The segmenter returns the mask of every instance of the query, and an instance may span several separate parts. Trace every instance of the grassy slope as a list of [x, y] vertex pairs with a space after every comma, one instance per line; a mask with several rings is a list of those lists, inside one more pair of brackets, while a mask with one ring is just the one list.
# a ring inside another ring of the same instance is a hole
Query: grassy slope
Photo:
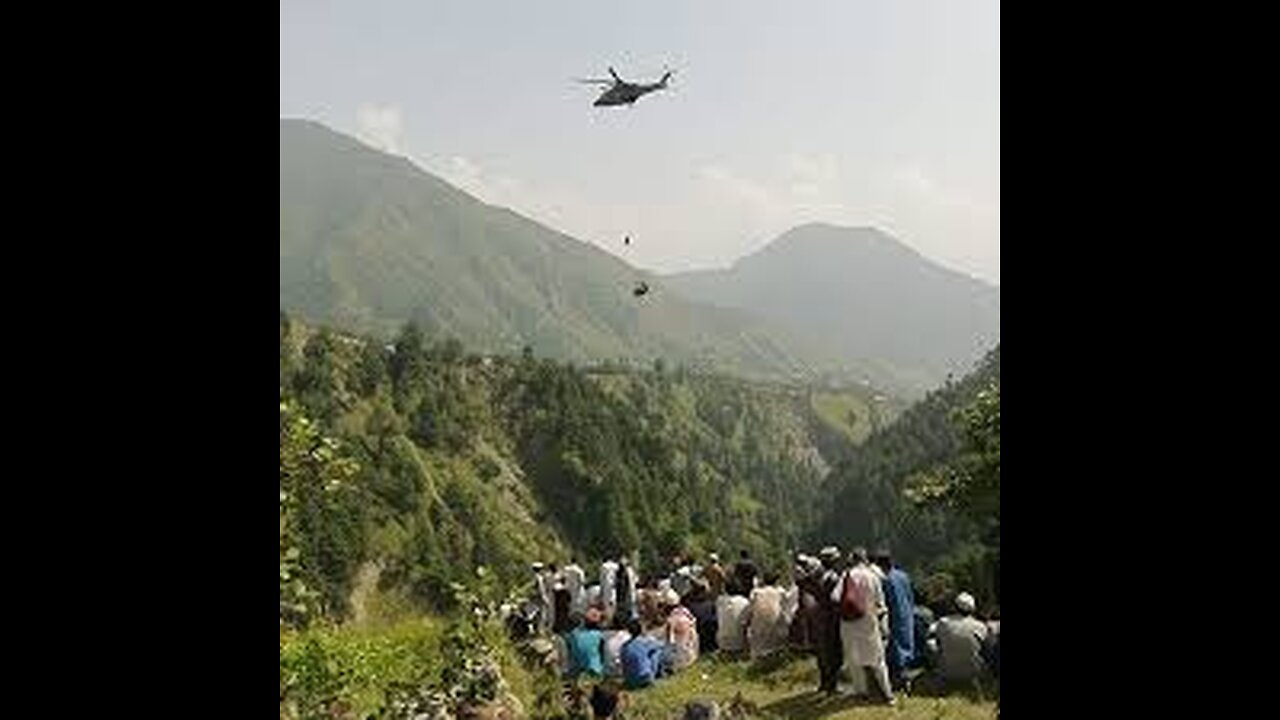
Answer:
[[[872, 720], [893, 718], [897, 720], [988, 720], [994, 716], [994, 701], [961, 697], [899, 696], [896, 708], [860, 704], [849, 697], [826, 699], [816, 693], [817, 667], [812, 657], [764, 664], [705, 657], [688, 670], [647, 689], [628, 692], [626, 718], [637, 720], [678, 717], [685, 704], [694, 700], [715, 700], [725, 711], [739, 696], [753, 719], [784, 718], [791, 720]], [[439, 618], [421, 617], [384, 623], [281, 634], [282, 682], [321, 688], [341, 677], [346, 701], [354, 711], [370, 712], [378, 707], [387, 684], [439, 673], [437, 647], [445, 626]], [[533, 708], [536, 682], [512, 646], [505, 646], [500, 654], [507, 686], [525, 708]], [[313, 662], [320, 659], [339, 674], [328, 674]]]
[[[811, 401], [812, 407], [821, 419], [840, 431], [854, 443], [860, 443], [865, 440], [877, 423], [884, 421], [873, 417], [872, 406], [862, 398], [851, 392], [824, 392], [814, 392]], [[857, 416], [851, 425], [849, 421], [850, 410]]]
[[942, 698], [900, 696], [897, 707], [891, 708], [860, 704], [849, 698], [825, 699], [814, 690], [818, 683], [816, 662], [811, 658], [797, 659], [772, 670], [747, 662], [733, 662], [704, 658], [688, 671], [663, 681], [651, 688], [629, 694], [629, 718], [668, 718], [693, 699], [712, 699], [725, 708], [738, 694], [760, 712], [758, 716], [805, 720], [821, 718], [825, 720], [894, 718], [898, 720], [930, 719], [987, 720], [994, 716], [994, 701], [979, 702], [956, 696]]

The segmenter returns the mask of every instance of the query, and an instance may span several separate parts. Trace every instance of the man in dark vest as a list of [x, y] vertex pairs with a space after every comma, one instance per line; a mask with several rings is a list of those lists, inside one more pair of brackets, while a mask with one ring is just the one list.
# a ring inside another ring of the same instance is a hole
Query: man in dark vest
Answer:
[[820, 590], [816, 596], [817, 606], [815, 628], [816, 651], [820, 674], [820, 691], [832, 696], [837, 692], [838, 680], [843, 659], [840, 635], [840, 618], [839, 603], [830, 599], [840, 579], [840, 554], [837, 548], [829, 546], [822, 549], [819, 554], [822, 570], [820, 577]]
[[624, 555], [619, 558], [619, 566], [617, 582], [617, 616], [626, 621], [638, 616], [638, 579], [637, 574], [628, 557]]
[[757, 566], [751, 559], [747, 549], [742, 549], [738, 562], [734, 564], [733, 574], [738, 594], [749, 596], [755, 585], [755, 581], [759, 573]]

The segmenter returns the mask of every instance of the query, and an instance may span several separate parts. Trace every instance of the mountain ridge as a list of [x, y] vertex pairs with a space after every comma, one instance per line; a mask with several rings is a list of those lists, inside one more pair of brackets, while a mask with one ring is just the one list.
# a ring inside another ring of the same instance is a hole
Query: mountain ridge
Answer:
[[[880, 230], [813, 223], [795, 228], [725, 269], [660, 274], [630, 266], [623, 258], [501, 206], [490, 205], [402, 157], [384, 153], [313, 120], [281, 118], [281, 308], [309, 320], [387, 338], [411, 321], [436, 336], [451, 336], [484, 352], [515, 353], [528, 346], [541, 355], [573, 362], [622, 361], [648, 363], [658, 359], [733, 373], [747, 378], [864, 380], [900, 396], [918, 396], [938, 383], [959, 363], [940, 363], [925, 349], [915, 354], [934, 362], [902, 362], [902, 353], [882, 352], [874, 333], [834, 332], [820, 321], [816, 332], [805, 316], [845, 313], [844, 300], [820, 282], [808, 294], [784, 289], [782, 296], [803, 307], [800, 313], [773, 312], [770, 264], [780, 264], [783, 277], [820, 277], [842, 248], [816, 236], [853, 232], [863, 234], [864, 255], [887, 265], [907, 265], [923, 276], [951, 273]], [[645, 298], [633, 298], [631, 289], [641, 279], [654, 289]], [[871, 310], [881, 324], [898, 309], [889, 304]], [[741, 273], [764, 277], [768, 282], [739, 283]]]
[[693, 299], [721, 307], [743, 310], [773, 321], [804, 337], [825, 343], [850, 362], [887, 362], [905, 376], [914, 378], [917, 392], [939, 385], [947, 375], [968, 372], [999, 339], [999, 287], [937, 263], [880, 229], [810, 223], [792, 229], [726, 268], [664, 275], [671, 287]]

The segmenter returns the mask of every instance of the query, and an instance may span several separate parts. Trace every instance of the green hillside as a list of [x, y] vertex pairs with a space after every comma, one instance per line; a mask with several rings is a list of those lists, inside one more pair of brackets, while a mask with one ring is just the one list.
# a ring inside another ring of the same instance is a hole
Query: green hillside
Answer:
[[[477, 351], [516, 354], [527, 344], [539, 355], [577, 362], [624, 359], [646, 364], [659, 357], [752, 376], [787, 377], [812, 373], [816, 356], [781, 330], [739, 312], [692, 303], [669, 291], [662, 280], [632, 268], [614, 256], [502, 208], [487, 205], [401, 158], [389, 156], [310, 121], [280, 120], [280, 307], [307, 320], [387, 338], [410, 320], [435, 337], [454, 337]], [[636, 299], [631, 290], [643, 278], [655, 289], [647, 297]]]
[[[998, 345], [965, 377], [936, 390], [901, 414], [893, 423], [854, 448], [840, 460], [825, 481], [821, 495], [831, 499], [826, 514], [810, 533], [811, 542], [835, 542], [842, 546], [886, 544], [893, 549], [897, 558], [909, 567], [943, 571], [978, 595], [985, 605], [998, 601], [996, 566], [998, 562], [998, 487], [994, 511], [982, 514], [996, 520], [995, 526], [980, 527], [964, 514], [947, 507], [923, 507], [909, 499], [906, 491], [923, 477], [938, 472], [942, 466], [955, 460], [966, 448], [958, 413], [969, 407], [983, 390], [1000, 387], [1000, 353]], [[998, 418], [995, 432], [998, 443]]]
[[[634, 554], [643, 576], [660, 569], [671, 553], [750, 550], [765, 568], [785, 568], [789, 552], [829, 544], [889, 542], [931, 603], [960, 587], [973, 591], [985, 607], [998, 606], [998, 394], [999, 364], [998, 347], [973, 374], [934, 393], [855, 445], [859, 410], [875, 403], [866, 393], [757, 382], [656, 364], [651, 370], [602, 365], [586, 369], [532, 355], [482, 356], [408, 327], [390, 344], [298, 323], [280, 314], [281, 496], [281, 717], [401, 717], [396, 704], [424, 689], [453, 687], [495, 698], [490, 666], [504, 678], [503, 700], [533, 709], [531, 717], [556, 717], [557, 678], [517, 652], [493, 617], [497, 602], [528, 592], [528, 561], [562, 562], [575, 555], [590, 568], [604, 555]], [[731, 704], [736, 696], [757, 708], [749, 717], [888, 717], [888, 712], [817, 698], [812, 658], [768, 668], [707, 658], [696, 668], [635, 697], [637, 717], [662, 717], [695, 695]], [[994, 456], [973, 457], [965, 472], [996, 474], [980, 513], [996, 522], [980, 524], [957, 507], [916, 505], [906, 494], [915, 477], [971, 455], [954, 413], [994, 407]], [[973, 717], [990, 711], [990, 702], [911, 697], [892, 712], [905, 717]]]
[[843, 434], [847, 439], [856, 444], [864, 442], [874, 431], [888, 426], [904, 409], [902, 402], [866, 389], [849, 387], [838, 389], [822, 389], [810, 391], [810, 403], [816, 416], [822, 421]]
[[832, 459], [846, 454], [852, 444], [834, 434], [812, 409], [806, 390], [656, 365], [648, 371], [606, 366], [585, 369], [533, 356], [480, 356], [466, 353], [460, 343], [431, 340], [411, 326], [391, 345], [302, 326], [281, 315], [281, 395], [291, 414], [311, 419], [322, 433], [333, 438], [358, 469], [344, 492], [318, 499], [302, 513], [302, 564], [311, 587], [321, 590], [331, 613], [346, 614], [361, 566], [376, 565], [381, 588], [399, 588], [407, 599], [429, 607], [448, 598], [447, 588], [480, 564], [511, 580], [524, 580], [526, 563], [537, 558], [565, 560], [571, 550], [590, 558], [636, 551], [643, 567], [653, 568], [673, 553], [748, 550], [778, 566], [820, 516], [818, 491]]

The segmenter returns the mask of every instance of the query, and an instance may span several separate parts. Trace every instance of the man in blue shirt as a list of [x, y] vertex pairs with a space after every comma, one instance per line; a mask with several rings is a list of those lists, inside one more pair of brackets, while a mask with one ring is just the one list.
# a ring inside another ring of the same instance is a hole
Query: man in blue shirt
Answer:
[[589, 608], [584, 622], [579, 623], [575, 621], [575, 628], [568, 633], [566, 640], [569, 658], [569, 673], [571, 677], [586, 674], [599, 678], [604, 676], [603, 649], [603, 635], [599, 628], [599, 611], [594, 608]]
[[643, 634], [641, 623], [636, 618], [628, 622], [627, 628], [633, 637], [622, 647], [621, 661], [625, 683], [628, 689], [647, 687], [664, 674], [663, 664], [665, 652], [664, 644], [653, 638]]
[[914, 619], [914, 599], [909, 576], [903, 571], [893, 565], [889, 551], [883, 549], [877, 551], [873, 560], [883, 573], [882, 588], [888, 612], [889, 631], [886, 650], [886, 661], [892, 686], [896, 689], [902, 689], [905, 671], [915, 656]]

